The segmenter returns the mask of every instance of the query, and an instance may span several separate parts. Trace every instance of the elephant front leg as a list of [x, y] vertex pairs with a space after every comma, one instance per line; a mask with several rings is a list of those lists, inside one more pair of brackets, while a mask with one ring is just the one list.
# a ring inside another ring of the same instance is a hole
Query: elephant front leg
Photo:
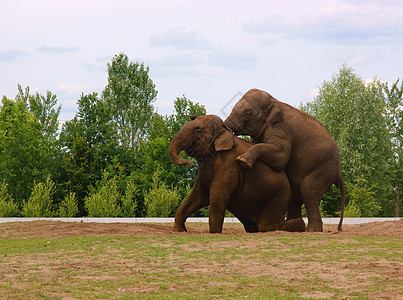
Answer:
[[243, 167], [247, 169], [252, 169], [252, 168], [254, 164], [256, 159], [253, 155], [248, 152], [247, 152], [243, 154], [238, 156], [236, 159], [237, 162]]
[[236, 158], [237, 162], [244, 168], [251, 169], [258, 158], [260, 160], [270, 167], [276, 170], [280, 170], [284, 169], [288, 162], [290, 153], [290, 147], [289, 143], [285, 142], [283, 146], [278, 143], [265, 143], [257, 144], [251, 147], [248, 151], [241, 155]]
[[221, 233], [222, 231], [226, 208], [229, 200], [227, 193], [222, 189], [217, 189], [217, 191], [210, 193], [210, 206], [209, 223], [210, 233]]
[[208, 200], [209, 200], [207, 195], [204, 191], [200, 189], [199, 185], [197, 184], [188, 197], [180, 206], [177, 211], [175, 215], [175, 219], [174, 226], [172, 232], [180, 232], [187, 231], [185, 224], [187, 218], [202, 208], [208, 205]]

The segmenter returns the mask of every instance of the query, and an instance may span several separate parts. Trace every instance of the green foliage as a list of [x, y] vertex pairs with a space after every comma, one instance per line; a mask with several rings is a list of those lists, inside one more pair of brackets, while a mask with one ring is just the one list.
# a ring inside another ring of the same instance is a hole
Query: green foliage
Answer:
[[378, 214], [382, 207], [377, 202], [375, 198], [376, 193], [377, 189], [377, 186], [368, 182], [368, 181], [361, 177], [357, 181], [357, 183], [352, 185], [349, 189], [348, 196], [350, 202], [352, 202], [351, 206], [359, 210], [359, 216], [364, 217], [374, 217]]
[[138, 205], [137, 195], [139, 191], [135, 184], [132, 180], [128, 179], [126, 187], [124, 196], [121, 198], [122, 206], [122, 216], [125, 217], [134, 217], [136, 216], [136, 212]]
[[[345, 182], [351, 186], [358, 184], [359, 178], [366, 178], [370, 186], [377, 186], [375, 198], [386, 199], [392, 190], [391, 162], [396, 155], [392, 145], [391, 127], [397, 128], [397, 124], [389, 121], [399, 116], [388, 106], [397, 107], [395, 99], [399, 98], [398, 87], [389, 92], [391, 100], [386, 97], [385, 91], [386, 85], [375, 79], [368, 83], [355, 74], [351, 68], [343, 65], [337, 74], [333, 76], [331, 81], [325, 81], [320, 89], [317, 97], [311, 102], [301, 108], [314, 116], [326, 127], [339, 146], [341, 161], [341, 171]], [[326, 202], [324, 208], [334, 214], [337, 210]], [[334, 201], [333, 197], [328, 197], [325, 201], [329, 200]]]
[[79, 211], [78, 208], [78, 202], [75, 193], [71, 192], [70, 192], [59, 205], [59, 217], [75, 217], [77, 216]]
[[320, 203], [320, 208], [322, 217], [326, 217], [339, 216], [340, 214], [340, 201], [341, 195], [340, 191], [336, 186], [332, 185], [328, 192], [324, 195], [321, 202]]
[[[387, 107], [386, 118], [391, 137], [392, 151], [392, 155], [389, 162], [390, 166], [389, 168], [390, 176], [393, 187], [393, 197], [391, 194], [390, 200], [382, 206], [385, 213], [390, 203], [393, 203], [395, 207], [393, 209], [396, 217], [402, 214], [399, 211], [399, 206], [396, 202], [398, 201], [396, 190], [403, 187], [403, 122], [403, 80], [399, 83], [399, 79], [391, 85], [390, 89], [386, 84], [385, 88], [385, 92], [387, 96]], [[400, 205], [401, 208], [403, 205]]]
[[339, 146], [341, 157], [341, 165], [344, 181], [352, 183], [361, 176], [379, 185], [385, 178], [387, 162], [390, 154], [390, 141], [384, 116], [385, 110], [385, 100], [383, 92], [384, 85], [377, 79], [367, 85], [361, 78], [354, 74], [352, 69], [344, 65], [340, 69], [338, 74], [333, 76], [331, 81], [325, 81], [320, 89], [319, 94], [313, 102], [307, 104], [305, 110], [317, 118], [328, 130]]
[[180, 197], [177, 189], [173, 188], [169, 189], [164, 182], [161, 181], [158, 169], [154, 174], [153, 179], [153, 186], [145, 196], [145, 204], [147, 208], [147, 217], [168, 217], [173, 216], [180, 203]]
[[7, 185], [4, 180], [3, 181], [0, 185], [0, 217], [16, 217], [20, 215], [18, 206], [14, 201], [11, 196], [8, 192], [7, 187]]
[[120, 133], [119, 137], [122, 144], [126, 147], [135, 148], [140, 138], [146, 134], [149, 121], [153, 113], [154, 109], [152, 105], [156, 98], [157, 94], [154, 83], [149, 77], [149, 68], [142, 63], [137, 63], [130, 62], [128, 57], [125, 53], [120, 53], [114, 56], [111, 63], [108, 63], [108, 83], [103, 92], [103, 96]]
[[22, 214], [26, 217], [53, 217], [52, 208], [53, 201], [52, 197], [55, 192], [55, 183], [48, 176], [46, 182], [40, 182], [35, 184], [30, 197], [27, 202], [24, 203]]
[[96, 188], [92, 188], [88, 196], [85, 200], [85, 206], [88, 212], [88, 217], [119, 217], [122, 212], [119, 202], [120, 194], [118, 190], [118, 183], [116, 177], [111, 177], [108, 171], [105, 170], [102, 174], [102, 178], [98, 183]]
[[84, 199], [88, 194], [88, 186], [92, 185], [101, 178], [101, 169], [105, 168], [106, 162], [111, 161], [112, 157], [122, 153], [117, 136], [117, 132], [104, 102], [96, 93], [86, 95], [82, 95], [78, 102], [78, 111], [73, 120], [66, 122], [59, 138], [64, 150], [62, 164], [62, 174], [60, 180], [66, 194], [71, 191], [76, 193], [79, 207], [79, 215], [84, 216], [86, 213], [84, 207]]
[[183, 95], [181, 98], [177, 97], [174, 103], [174, 114], [167, 118], [167, 123], [170, 129], [171, 134], [170, 139], [171, 141], [174, 136], [182, 127], [186, 123], [190, 121], [189, 115], [196, 115], [198, 116], [206, 114], [206, 110], [204, 106], [198, 103], [194, 103]]
[[114, 157], [111, 163], [103, 170], [101, 178], [97, 183], [95, 187], [90, 187], [90, 191], [88, 196], [85, 200], [85, 206], [89, 216], [92, 217], [134, 217], [136, 214], [138, 203], [138, 199], [137, 201], [139, 191], [132, 176], [127, 176], [125, 173], [124, 167], [120, 165], [117, 157]]
[[44, 181], [48, 175], [52, 168], [52, 152], [50, 148], [50, 144], [45, 141], [40, 123], [34, 115], [26, 109], [24, 102], [20, 100], [16, 101], [11, 100], [4, 97], [2, 100], [2, 105], [0, 113], [0, 181], [4, 180], [8, 185], [8, 189], [17, 203], [21, 205], [24, 199], [28, 198], [33, 187], [34, 181]]
[[351, 199], [348, 204], [345, 208], [344, 215], [344, 217], [348, 218], [361, 217], [361, 213], [359, 208], [355, 203], [353, 199]]
[[34, 115], [39, 121], [41, 125], [43, 133], [46, 139], [55, 139], [58, 127], [58, 118], [60, 114], [61, 110], [61, 106], [55, 107], [57, 103], [57, 97], [49, 91], [46, 92], [46, 96], [39, 94], [38, 92], [34, 94], [30, 94], [30, 88], [28, 85], [23, 92], [22, 86], [18, 83], [18, 94], [16, 97], [16, 101], [20, 100], [24, 102], [25, 106], [29, 107], [29, 111], [33, 113]]

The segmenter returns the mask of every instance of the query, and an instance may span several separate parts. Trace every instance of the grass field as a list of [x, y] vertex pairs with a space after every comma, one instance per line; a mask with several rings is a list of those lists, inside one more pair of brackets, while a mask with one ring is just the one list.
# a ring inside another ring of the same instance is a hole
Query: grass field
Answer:
[[[226, 225], [223, 235], [211, 235], [206, 233], [208, 228], [206, 224], [193, 224], [188, 234], [170, 234], [171, 224], [152, 225], [132, 224], [71, 224], [59, 222], [30, 222], [24, 223], [0, 224], [0, 299], [134, 299], [280, 299], [313, 298], [403, 299], [403, 240], [400, 234], [389, 234], [376, 236], [364, 234], [354, 233], [353, 224], [347, 234], [335, 234], [333, 229], [324, 233], [312, 234], [308, 233], [294, 234], [280, 232], [252, 234], [245, 234], [239, 224]], [[397, 226], [401, 232], [403, 221], [387, 226], [392, 230]]]

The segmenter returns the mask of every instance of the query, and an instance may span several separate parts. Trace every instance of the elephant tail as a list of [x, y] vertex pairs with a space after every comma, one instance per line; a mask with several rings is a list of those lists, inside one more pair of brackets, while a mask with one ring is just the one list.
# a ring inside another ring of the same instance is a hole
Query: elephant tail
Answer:
[[343, 180], [340, 174], [339, 174], [335, 182], [333, 183], [340, 189], [341, 195], [340, 203], [341, 207], [341, 211], [339, 225], [338, 223], [337, 229], [338, 231], [342, 231], [342, 224], [344, 216], [345, 200], [345, 193], [346, 195], [345, 185]]

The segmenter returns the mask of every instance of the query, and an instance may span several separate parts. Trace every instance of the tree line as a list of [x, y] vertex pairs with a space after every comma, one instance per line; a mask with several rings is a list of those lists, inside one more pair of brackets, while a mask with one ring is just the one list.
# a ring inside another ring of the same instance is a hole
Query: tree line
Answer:
[[[354, 73], [353, 69], [348, 67], [344, 64], [330, 81], [324, 81], [317, 96], [313, 101], [301, 106], [301, 109], [316, 117], [328, 130], [337, 143], [340, 151], [342, 176], [347, 186], [347, 199], [346, 216], [358, 217], [363, 216], [397, 216], [401, 215], [400, 203], [402, 198], [400, 189], [403, 185], [403, 167], [402, 163], [403, 151], [403, 81], [397, 80], [390, 85], [375, 78], [370, 81], [365, 81]], [[333, 215], [338, 197], [336, 189], [332, 189], [324, 197], [322, 204], [323, 214]]]
[[[81, 216], [100, 217], [162, 217], [173, 216], [177, 208], [190, 192], [196, 177], [196, 169], [173, 165], [168, 158], [170, 142], [178, 130], [188, 121], [191, 114], [201, 115], [206, 114], [205, 107], [182, 96], [174, 100], [174, 112], [170, 115], [162, 115], [155, 111], [153, 104], [158, 93], [149, 75], [149, 68], [142, 63], [130, 61], [126, 54], [118, 53], [107, 66], [109, 82], [101, 93], [82, 94], [79, 100], [76, 115], [59, 129], [58, 119], [62, 108], [57, 103], [57, 96], [50, 92], [43, 95], [31, 92], [30, 88], [18, 85], [18, 93], [14, 100], [3, 96], [0, 113], [0, 216], [51, 217], [77, 217]], [[325, 125], [340, 147], [342, 173], [347, 186], [348, 195], [347, 216], [390, 216], [396, 213], [396, 194], [403, 185], [402, 150], [402, 100], [403, 84], [397, 80], [391, 87], [377, 80], [366, 83], [344, 64], [330, 81], [324, 82], [316, 99], [299, 108], [313, 115]], [[336, 189], [331, 189], [323, 198], [321, 206], [323, 216], [336, 216], [339, 212], [339, 196]], [[202, 210], [197, 215], [208, 216], [208, 210]]]

